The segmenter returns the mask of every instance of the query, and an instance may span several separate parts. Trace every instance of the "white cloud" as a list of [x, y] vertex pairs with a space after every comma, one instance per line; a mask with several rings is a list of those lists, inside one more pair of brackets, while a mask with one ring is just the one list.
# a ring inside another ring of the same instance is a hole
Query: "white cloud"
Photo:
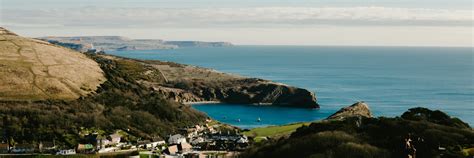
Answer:
[[170, 8], [166, 9], [160, 8], [105, 8], [89, 7], [91, 8], [57, 9], [19, 10], [3, 9], [1, 18], [3, 25], [17, 26], [18, 27], [27, 25], [50, 26], [56, 26], [111, 27], [119, 28], [130, 27], [146, 27], [191, 28], [202, 27], [206, 28], [213, 27], [303, 27], [318, 25], [385, 25], [410, 26], [414, 25], [421, 26], [472, 26], [474, 10], [455, 10], [412, 8], [363, 7], [325, 7], [321, 8], [309, 7], [270, 7], [248, 8]]
[[22, 35], [34, 37], [51, 35], [62, 36], [93, 35], [120, 35], [135, 38], [154, 38], [174, 40], [230, 41], [237, 44], [322, 45], [400, 45], [423, 46], [473, 46], [473, 10], [457, 10], [410, 8], [368, 7], [266, 7], [240, 8], [117, 8], [104, 8], [90, 7], [88, 8], [53, 9], [35, 9], [31, 10], [1, 9], [0, 24]]

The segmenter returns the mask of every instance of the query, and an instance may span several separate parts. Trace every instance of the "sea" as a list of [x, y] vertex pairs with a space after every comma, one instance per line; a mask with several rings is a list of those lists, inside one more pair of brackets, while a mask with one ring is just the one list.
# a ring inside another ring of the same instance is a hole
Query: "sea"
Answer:
[[417, 107], [425, 107], [435, 110], [441, 110], [474, 126], [474, 55], [472, 47], [374, 47], [352, 46], [233, 46], [231, 47], [194, 47], [164, 50], [149, 50], [113, 51], [107, 53], [131, 58], [169, 61], [215, 69], [219, 71], [249, 77], [257, 77], [307, 89], [316, 94], [320, 109], [311, 109], [247, 105], [213, 104], [197, 104], [193, 107], [208, 114], [212, 118], [219, 121], [247, 129], [258, 127], [320, 120], [327, 117], [341, 108], [362, 100], [367, 103], [375, 116], [393, 117], [399, 116], [410, 108]]

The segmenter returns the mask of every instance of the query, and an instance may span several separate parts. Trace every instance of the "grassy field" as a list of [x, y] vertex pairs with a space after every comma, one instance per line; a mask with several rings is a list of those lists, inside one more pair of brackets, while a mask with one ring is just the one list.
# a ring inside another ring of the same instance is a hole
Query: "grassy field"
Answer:
[[298, 128], [304, 125], [308, 125], [312, 123], [310, 122], [305, 122], [301, 123], [297, 123], [279, 126], [272, 126], [257, 128], [255, 128], [249, 131], [244, 132], [243, 134], [250, 137], [254, 137], [254, 139], [256, 142], [260, 142], [261, 140], [265, 139], [265, 137], [277, 138], [279, 137], [288, 135], [295, 131]]
[[463, 149], [463, 151], [462, 151], [464, 155], [464, 156], [468, 157], [469, 156], [474, 156], [474, 148], [466, 148], [468, 149]]

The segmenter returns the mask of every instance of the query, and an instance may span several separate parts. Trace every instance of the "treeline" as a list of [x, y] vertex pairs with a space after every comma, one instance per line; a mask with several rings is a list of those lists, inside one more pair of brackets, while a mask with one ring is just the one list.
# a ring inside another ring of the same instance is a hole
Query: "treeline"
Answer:
[[137, 139], [161, 139], [181, 127], [193, 125], [204, 122], [206, 115], [193, 109], [188, 106], [164, 99], [164, 97], [157, 93], [144, 87], [137, 83], [137, 79], [148, 80], [160, 80], [160, 77], [140, 76], [147, 68], [143, 64], [127, 60], [125, 63], [122, 59], [112, 60], [96, 55], [88, 55], [93, 59], [99, 63], [105, 74], [107, 81], [100, 86], [96, 93], [73, 101], [61, 101], [55, 100], [28, 102], [0, 102], [0, 117], [2, 120], [0, 123], [0, 133], [3, 142], [9, 142], [11, 145], [16, 144], [35, 144], [46, 141], [53, 141], [58, 145], [66, 147], [74, 147], [79, 143], [87, 140], [79, 133], [85, 129], [94, 129], [108, 133], [112, 133], [117, 130], [125, 131]]
[[[304, 126], [300, 128], [289, 137], [278, 140], [272, 140], [258, 144], [244, 153], [242, 157], [250, 157], [254, 158], [265, 157], [271, 157], [275, 158], [284, 157], [302, 157], [341, 158], [348, 157], [366, 158], [389, 157], [406, 157], [409, 155], [415, 155], [422, 158], [441, 157], [466, 157], [468, 153], [463, 153], [463, 149], [474, 147], [474, 133], [472, 129], [469, 125], [456, 118], [452, 118], [441, 111], [434, 111], [424, 108], [414, 108], [404, 113], [401, 117], [391, 118], [365, 118], [355, 117], [346, 119], [342, 121], [326, 121], [314, 123], [308, 126]], [[408, 140], [410, 145], [406, 144]]]

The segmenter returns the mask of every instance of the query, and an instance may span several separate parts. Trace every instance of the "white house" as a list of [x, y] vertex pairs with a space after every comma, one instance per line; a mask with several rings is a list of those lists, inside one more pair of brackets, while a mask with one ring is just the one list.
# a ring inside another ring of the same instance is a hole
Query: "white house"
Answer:
[[121, 135], [117, 134], [119, 133], [115, 133], [110, 135], [109, 134], [111, 144], [116, 144], [120, 143], [121, 139]]
[[170, 136], [169, 140], [168, 138], [168, 143], [171, 144], [178, 144], [185, 143], [187, 142], [185, 137], [179, 134], [175, 134], [177, 135]]
[[72, 155], [76, 154], [76, 151], [74, 149], [71, 149], [67, 150], [60, 150], [55, 154], [58, 155]]
[[191, 142], [192, 145], [196, 145], [204, 142], [205, 141], [204, 138], [200, 137], [196, 137], [198, 138], [193, 139]]
[[249, 142], [247, 137], [245, 135], [243, 136], [236, 140], [238, 141], [235, 142], [243, 144], [245, 143], [248, 143]]

